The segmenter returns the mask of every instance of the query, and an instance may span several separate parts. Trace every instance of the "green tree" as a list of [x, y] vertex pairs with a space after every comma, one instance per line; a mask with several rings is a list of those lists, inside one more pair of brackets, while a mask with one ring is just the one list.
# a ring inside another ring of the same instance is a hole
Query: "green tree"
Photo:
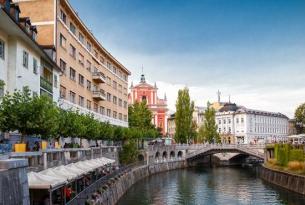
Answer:
[[215, 121], [215, 110], [209, 106], [209, 102], [204, 114], [205, 120], [203, 127], [199, 132], [200, 138], [210, 143], [219, 143], [220, 141], [220, 137], [218, 132], [217, 131], [218, 128]]
[[129, 164], [135, 162], [137, 159], [139, 152], [137, 148], [137, 144], [135, 140], [129, 140], [129, 141], [125, 143], [122, 147], [122, 149], [119, 153], [120, 164], [121, 163], [126, 165], [127, 164]]
[[305, 131], [304, 126], [305, 128], [305, 103], [304, 103], [297, 107], [297, 108], [295, 112], [296, 128], [298, 133], [304, 133]]
[[202, 124], [199, 128], [197, 138], [197, 143], [202, 143], [206, 141], [207, 141], [205, 137], [205, 126], [203, 125]]
[[192, 137], [192, 116], [194, 109], [194, 102], [190, 100], [190, 97], [188, 88], [184, 88], [184, 89], [178, 91], [178, 97], [176, 103], [176, 110], [175, 119], [176, 129], [175, 138], [176, 142], [183, 143], [187, 143]]
[[152, 113], [148, 108], [145, 100], [141, 102], [136, 102], [128, 107], [128, 115], [129, 127], [136, 128], [143, 130], [149, 129], [154, 127], [154, 126], [151, 121], [152, 117]]

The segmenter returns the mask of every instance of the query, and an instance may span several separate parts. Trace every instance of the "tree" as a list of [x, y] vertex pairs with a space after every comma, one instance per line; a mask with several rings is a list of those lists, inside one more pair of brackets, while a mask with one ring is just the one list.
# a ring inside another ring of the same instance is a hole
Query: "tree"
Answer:
[[150, 129], [154, 127], [154, 126], [151, 121], [152, 117], [152, 113], [148, 108], [145, 100], [141, 102], [136, 102], [128, 107], [128, 115], [129, 127], [136, 128], [143, 130]]
[[178, 96], [176, 104], [176, 110], [175, 119], [176, 129], [175, 138], [176, 142], [183, 143], [187, 143], [192, 137], [192, 116], [194, 109], [194, 102], [190, 100], [190, 97], [188, 88], [184, 88], [184, 89], [178, 91]]
[[217, 131], [218, 128], [215, 121], [215, 110], [209, 106], [209, 102], [206, 110], [204, 114], [205, 120], [203, 127], [199, 132], [200, 138], [210, 143], [219, 143], [220, 141], [220, 137], [218, 132]]
[[137, 144], [136, 144], [135, 140], [129, 140], [129, 141], [125, 143], [122, 147], [122, 149], [119, 153], [119, 155], [120, 163], [125, 164], [129, 164], [135, 162], [137, 159], [139, 152], [137, 148]]
[[295, 112], [296, 128], [298, 133], [301, 134], [299, 133], [304, 133], [305, 131], [304, 126], [305, 128], [305, 103], [304, 103], [299, 106], [298, 107]]
[[205, 125], [204, 124], [200, 126], [199, 129], [197, 137], [197, 143], [202, 143], [206, 141], [207, 141], [205, 137]]

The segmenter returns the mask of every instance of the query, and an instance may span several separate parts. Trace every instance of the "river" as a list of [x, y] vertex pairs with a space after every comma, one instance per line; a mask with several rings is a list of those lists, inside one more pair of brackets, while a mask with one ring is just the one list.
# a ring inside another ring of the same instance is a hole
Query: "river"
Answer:
[[284, 204], [291, 205], [305, 205], [305, 197], [279, 188], [269, 184], [261, 180], [256, 173], [246, 168], [236, 168], [222, 167], [214, 169], [197, 167], [198, 168], [191, 168], [171, 171], [157, 174], [146, 178], [140, 181], [133, 186], [128, 191], [119, 201], [117, 205], [177, 205], [181, 204], [190, 205], [266, 205], [280, 205]]

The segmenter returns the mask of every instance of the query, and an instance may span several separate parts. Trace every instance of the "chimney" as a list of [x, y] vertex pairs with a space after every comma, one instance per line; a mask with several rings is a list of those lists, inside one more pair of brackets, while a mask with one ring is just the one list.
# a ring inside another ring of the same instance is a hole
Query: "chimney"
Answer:
[[11, 17], [13, 17], [16, 22], [19, 23], [19, 19], [20, 9], [18, 5], [19, 4], [11, 4], [10, 7], [10, 13]]
[[5, 9], [7, 13], [8, 12], [9, 14], [10, 10], [10, 6], [11, 0], [0, 0], [0, 7]]

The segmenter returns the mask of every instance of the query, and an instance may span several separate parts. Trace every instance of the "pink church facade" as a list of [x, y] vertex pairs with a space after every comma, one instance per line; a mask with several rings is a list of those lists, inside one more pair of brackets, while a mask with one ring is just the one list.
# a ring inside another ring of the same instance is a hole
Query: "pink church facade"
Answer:
[[156, 85], [156, 83], [154, 86], [147, 83], [143, 74], [142, 74], [140, 83], [134, 86], [133, 87], [133, 83], [130, 88], [130, 92], [128, 97], [129, 103], [130, 104], [132, 104], [136, 102], [141, 102], [144, 100], [146, 100], [148, 107], [152, 112], [153, 113], [152, 122], [158, 129], [159, 127], [163, 136], [167, 135], [166, 134], [167, 128], [167, 110], [168, 112], [166, 95], [165, 94], [164, 99], [159, 99], [157, 93], [158, 89]]

